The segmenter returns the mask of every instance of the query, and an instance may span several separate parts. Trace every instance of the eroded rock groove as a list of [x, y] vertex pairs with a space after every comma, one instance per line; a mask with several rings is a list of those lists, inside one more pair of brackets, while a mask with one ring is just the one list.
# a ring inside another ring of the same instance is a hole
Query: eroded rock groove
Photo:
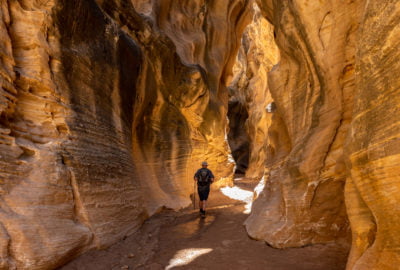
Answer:
[[398, 216], [399, 126], [399, 22], [400, 4], [392, 0], [313, 1], [241, 0], [131, 0], [60, 0], [48, 1], [2, 0], [0, 7], [0, 269], [53, 269], [89, 250], [108, 247], [138, 230], [146, 219], [165, 208], [178, 210], [191, 205], [194, 169], [205, 159], [209, 162], [216, 176], [215, 190], [232, 185], [235, 166], [246, 181], [261, 181], [255, 193], [250, 215], [245, 222], [247, 234], [276, 248], [288, 248], [339, 242], [351, 248], [347, 269], [393, 269], [399, 262]]

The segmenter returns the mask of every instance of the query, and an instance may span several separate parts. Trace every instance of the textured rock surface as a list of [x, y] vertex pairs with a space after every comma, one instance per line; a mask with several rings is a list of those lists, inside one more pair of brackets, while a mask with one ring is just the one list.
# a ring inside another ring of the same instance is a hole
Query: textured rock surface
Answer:
[[[226, 120], [228, 95], [227, 86], [232, 78], [232, 70], [240, 44], [241, 35], [245, 27], [251, 21], [251, 1], [197, 1], [189, 0], [183, 1], [163, 0], [157, 2], [155, 9], [158, 18], [157, 25], [174, 43], [177, 52], [185, 64], [196, 65], [204, 74], [206, 83], [209, 90], [208, 94], [209, 106], [202, 113], [196, 112], [196, 107], [184, 108], [183, 112], [189, 123], [193, 145], [193, 150], [190, 157], [189, 168], [197, 167], [199, 163], [199, 157], [208, 160], [210, 164], [223, 164], [223, 166], [211, 167], [217, 175], [225, 177], [232, 175], [234, 164], [229, 155], [229, 148], [226, 140], [227, 118]], [[199, 91], [195, 87], [194, 91]]]
[[[228, 160], [229, 151], [225, 139], [227, 100], [226, 86], [239, 44], [241, 33], [250, 18], [248, 1], [222, 1], [210, 3], [203, 1], [190, 1], [191, 5], [182, 5], [175, 1], [69, 1], [1, 1], [0, 24], [0, 177], [0, 268], [39, 269], [53, 268], [90, 248], [107, 246], [135, 230], [147, 216], [163, 206], [178, 208], [188, 205], [193, 187], [192, 175], [201, 160], [208, 159], [218, 178], [230, 178], [234, 164]], [[199, 23], [191, 20], [193, 13], [198, 14]], [[178, 25], [173, 21], [179, 17], [182, 21]], [[191, 51], [192, 44], [196, 44], [196, 51]]]
[[11, 268], [15, 265], [20, 269], [39, 269], [52, 268], [85, 249], [92, 246], [102, 247], [111, 243], [137, 228], [144, 219], [144, 211], [137, 179], [132, 178], [134, 171], [131, 144], [132, 116], [128, 109], [121, 112], [127, 104], [119, 104], [120, 100], [130, 103], [131, 94], [123, 83], [125, 70], [117, 68], [126, 60], [138, 63], [139, 58], [133, 49], [131, 55], [122, 54], [120, 49], [131, 45], [129, 40], [122, 38], [116, 42], [115, 35], [106, 31], [108, 23], [93, 3], [79, 3], [71, 1], [67, 3], [2, 1], [3, 27], [4, 62], [2, 76], [2, 99], [6, 101], [1, 108], [1, 201], [2, 242], [8, 241], [1, 252], [4, 264]]
[[[253, 211], [247, 222], [247, 230], [252, 237], [262, 239], [277, 247], [301, 246], [307, 244], [331, 241], [337, 237], [345, 235], [348, 230], [343, 193], [346, 174], [343, 156], [343, 145], [351, 117], [352, 94], [354, 82], [354, 57], [355, 53], [354, 40], [357, 23], [358, 2], [347, 3], [344, 9], [342, 3], [298, 1], [294, 2], [281, 2], [273, 1], [273, 17], [269, 18], [275, 26], [276, 40], [281, 52], [281, 60], [270, 74], [270, 90], [277, 107], [269, 132], [270, 140], [267, 164], [269, 171], [264, 191], [254, 204]], [[264, 2], [263, 6], [268, 6], [272, 3]], [[264, 12], [269, 15], [268, 8]]]
[[[164, 206], [177, 209], [188, 205], [193, 187], [192, 175], [202, 159], [208, 160], [218, 179], [228, 179], [232, 176], [233, 164], [226, 139], [228, 104], [230, 100], [231, 146], [237, 155], [238, 168], [249, 177], [260, 177], [266, 168], [265, 188], [253, 205], [253, 211], [245, 225], [251, 237], [264, 240], [276, 247], [289, 247], [328, 242], [349, 236], [349, 218], [352, 232], [352, 247], [348, 264], [348, 269], [393, 269], [399, 264], [398, 196], [399, 146], [399, 32], [400, 4], [393, 0], [295, 1], [257, 0], [262, 14], [274, 27], [252, 11], [252, 1], [240, 0], [143, 0], [123, 1], [113, 0], [3, 1], [0, 7], [0, 269], [52, 269], [88, 249], [105, 247], [136, 230], [146, 217]], [[280, 62], [266, 75], [277, 60], [273, 37], [280, 50]], [[264, 109], [273, 100], [277, 110], [268, 115]], [[253, 22], [246, 30], [241, 44], [241, 36], [252, 17]], [[227, 183], [220, 180], [216, 186]]]
[[246, 222], [247, 230], [252, 237], [264, 240], [276, 247], [300, 246], [312, 243], [331, 241], [346, 234], [348, 225], [343, 203], [345, 199], [352, 232], [352, 246], [347, 269], [396, 269], [399, 262], [398, 215], [398, 190], [399, 148], [397, 144], [399, 135], [398, 125], [399, 81], [396, 75], [399, 71], [399, 21], [400, 5], [395, 1], [275, 1], [259, 0], [263, 14], [275, 26], [276, 40], [281, 53], [281, 61], [270, 74], [269, 81], [271, 95], [277, 105], [268, 134], [269, 138], [266, 181], [265, 188], [253, 205], [252, 214]]
[[399, 226], [400, 180], [399, 176], [400, 162], [400, 116], [399, 112], [400, 96], [400, 81], [398, 75], [400, 71], [400, 54], [399, 50], [400, 40], [400, 3], [396, 1], [367, 1], [362, 19], [362, 26], [359, 33], [356, 60], [356, 86], [353, 118], [347, 144], [348, 145], [350, 174], [346, 183], [346, 202], [347, 210], [351, 224], [353, 240], [352, 248], [348, 263], [348, 269], [398, 269], [400, 260], [400, 235]]
[[279, 52], [274, 40], [273, 31], [273, 27], [261, 14], [258, 6], [253, 3], [254, 15], [252, 22], [246, 28], [243, 34], [241, 47], [234, 68], [233, 66], [234, 77], [229, 87], [230, 93], [228, 117], [230, 129], [228, 135], [231, 150], [236, 163], [236, 171], [240, 173], [245, 173], [247, 178], [261, 178], [264, 173], [268, 141], [268, 130], [270, 127], [272, 114], [267, 112], [266, 107], [273, 102], [268, 86], [268, 73], [271, 69], [279, 60]]
[[[169, 197], [168, 203], [173, 207], [187, 205], [188, 195], [193, 188], [192, 176], [202, 160], [207, 160], [217, 179], [228, 179], [232, 176], [234, 164], [229, 158], [229, 150], [225, 137], [227, 125], [226, 117], [227, 105], [227, 84], [239, 45], [241, 34], [244, 28], [251, 18], [249, 1], [213, 1], [209, 2], [201, 0], [173, 1], [161, 0], [152, 2], [152, 12], [148, 18], [165, 35], [164, 39], [171, 43], [173, 58], [168, 59], [164, 56], [171, 49], [161, 48], [165, 42], [159, 42], [160, 35], [151, 47], [156, 53], [148, 53], [148, 68], [153, 71], [149, 74], [157, 73], [159, 68], [155, 63], [164, 65], [162, 73], [155, 77], [156, 84], [160, 80], [155, 109], [149, 111], [144, 105], [142, 113], [137, 113], [139, 122], [146, 118], [146, 133], [142, 139], [139, 131], [136, 136], [138, 145], [148, 145], [148, 148], [142, 148], [142, 153], [134, 152], [140, 157], [136, 164], [141, 167], [143, 163], [148, 169], [142, 179], [154, 179], [149, 188], [154, 196], [150, 197], [150, 204], [154, 204], [163, 193]], [[166, 135], [164, 126], [170, 128], [179, 128], [180, 139], [173, 134]], [[148, 81], [143, 81], [143, 93], [149, 89]], [[164, 186], [173, 184], [178, 193], [171, 193], [171, 189]], [[180, 70], [171, 71], [172, 63], [176, 66], [180, 66]], [[166, 175], [162, 167], [171, 168]], [[214, 186], [222, 185], [227, 181], [221, 181]], [[165, 110], [171, 110], [170, 115], [166, 115]], [[157, 185], [161, 186], [158, 191], [153, 188]], [[177, 195], [182, 198], [177, 201]], [[149, 134], [153, 139], [149, 141]], [[147, 172], [154, 173], [148, 176]], [[144, 50], [149, 50], [149, 45]]]

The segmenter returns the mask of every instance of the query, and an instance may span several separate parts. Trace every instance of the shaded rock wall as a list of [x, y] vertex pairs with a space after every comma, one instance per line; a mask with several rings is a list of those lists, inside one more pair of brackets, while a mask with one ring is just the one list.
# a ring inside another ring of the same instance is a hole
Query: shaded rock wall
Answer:
[[[192, 175], [202, 159], [207, 159], [218, 178], [230, 178], [234, 165], [228, 158], [229, 151], [225, 138], [227, 102], [227, 86], [243, 29], [251, 18], [248, 0], [210, 2], [202, 1], [190, 1], [191, 5], [182, 5], [176, 1], [69, 1], [2, 1], [0, 16], [0, 150], [0, 244], [0, 268], [37, 269], [52, 269], [88, 249], [105, 247], [135, 230], [147, 216], [163, 206], [179, 208], [190, 204], [189, 196], [193, 188]], [[199, 13], [200, 23], [190, 21], [194, 13]], [[178, 28], [173, 21], [177, 18], [183, 19]], [[199, 41], [193, 33], [202, 33]], [[195, 52], [190, 49], [193, 44], [197, 44]], [[185, 42], [176, 40], [183, 37]]]
[[225, 176], [232, 175], [234, 163], [229, 157], [229, 147], [226, 140], [227, 118], [227, 107], [228, 97], [227, 86], [232, 79], [232, 67], [235, 62], [237, 52], [240, 46], [240, 38], [245, 27], [251, 20], [250, 1], [207, 1], [203, 0], [172, 1], [161, 0], [156, 2], [154, 9], [157, 19], [157, 25], [173, 42], [183, 62], [190, 65], [197, 65], [204, 73], [209, 91], [209, 107], [202, 113], [193, 114], [193, 110], [184, 109], [184, 113], [189, 122], [189, 126], [192, 134], [192, 140], [195, 144], [190, 159], [191, 167], [197, 167], [199, 163], [198, 157], [203, 157], [211, 164], [225, 164], [218, 167], [210, 166], [216, 174]]
[[237, 57], [237, 60], [233, 68], [234, 78], [229, 87], [229, 96], [230, 94], [228, 115], [229, 119], [229, 130], [228, 137], [231, 150], [236, 163], [236, 171], [239, 173], [245, 173], [246, 177], [259, 179], [264, 175], [264, 171], [266, 159], [267, 147], [270, 143], [268, 133], [271, 123], [272, 114], [267, 111], [267, 106], [273, 102], [268, 86], [268, 74], [271, 69], [279, 60], [279, 52], [274, 40], [273, 27], [261, 14], [258, 6], [254, 3], [253, 5], [254, 13], [252, 22], [246, 28], [242, 37], [242, 44]]
[[[138, 180], [132, 177], [134, 170], [131, 150], [132, 114], [130, 108], [134, 84], [127, 86], [125, 71], [119, 67], [128, 59], [133, 63], [132, 73], [138, 72], [137, 64], [140, 60], [138, 49], [127, 38], [118, 39], [119, 34], [104, 17], [95, 3], [70, 1], [64, 3], [19, 1], [2, 1], [4, 47], [5, 72], [1, 72], [3, 97], [7, 101], [1, 110], [2, 147], [1, 152], [1, 201], [2, 247], [1, 251], [3, 266], [11, 268], [15, 266], [19, 269], [40, 269], [53, 268], [88, 248], [107, 246], [137, 228], [145, 218]], [[124, 54], [128, 47], [131, 54]]]

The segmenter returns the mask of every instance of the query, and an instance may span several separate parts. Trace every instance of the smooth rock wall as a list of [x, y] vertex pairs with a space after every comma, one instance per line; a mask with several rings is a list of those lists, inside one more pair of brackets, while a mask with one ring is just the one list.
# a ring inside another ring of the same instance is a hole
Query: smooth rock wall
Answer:
[[[357, 15], [359, 11], [360, 1], [353, 1], [346, 4], [332, 1], [322, 2], [298, 1], [292, 2], [264, 1], [260, 7], [272, 5], [273, 17], [268, 19], [273, 23], [277, 42], [281, 55], [281, 60], [273, 69], [269, 76], [270, 91], [277, 108], [269, 132], [272, 137], [267, 161], [268, 167], [267, 181], [264, 191], [255, 202], [250, 216], [246, 223], [248, 232], [252, 237], [265, 240], [272, 245], [278, 247], [288, 247], [327, 242], [346, 235], [348, 231], [348, 224], [344, 202], [344, 186], [347, 173], [344, 165], [343, 146], [350, 121], [354, 82], [355, 33], [358, 27]], [[263, 12], [269, 14], [268, 8]]]
[[[184, 112], [190, 127], [194, 144], [193, 150], [190, 160], [192, 167], [198, 167], [199, 161], [198, 156], [210, 162], [210, 168], [219, 176], [232, 177], [234, 163], [230, 156], [230, 150], [226, 139], [227, 127], [228, 93], [227, 88], [233, 76], [232, 71], [240, 45], [241, 37], [245, 27], [252, 19], [251, 1], [246, 0], [234, 1], [225, 0], [219, 1], [191, 0], [180, 1], [168, 0], [157, 0], [153, 9], [157, 20], [157, 25], [173, 42], [180, 57], [185, 64], [196, 65], [204, 72], [205, 79], [209, 92], [209, 105], [203, 113], [192, 113], [196, 111], [185, 106]], [[224, 164], [217, 167], [212, 164]]]
[[273, 114], [267, 111], [267, 107], [273, 102], [268, 85], [268, 74], [271, 69], [279, 60], [279, 51], [274, 40], [274, 31], [272, 26], [262, 15], [256, 3], [253, 3], [253, 17], [252, 21], [246, 28], [242, 37], [242, 43], [233, 69], [234, 77], [229, 87], [229, 96], [230, 94], [228, 115], [230, 128], [228, 134], [229, 144], [236, 163], [236, 172], [245, 174], [247, 178], [261, 179], [264, 173], [267, 156], [270, 137], [268, 131], [271, 125]]
[[[134, 231], [149, 216], [163, 207], [178, 209], [191, 204], [190, 195], [193, 191], [193, 174], [202, 160], [207, 159], [217, 178], [229, 180], [233, 173], [233, 162], [229, 160], [229, 149], [225, 140], [227, 101], [226, 87], [238, 48], [242, 31], [250, 19], [249, 1], [221, 1], [219, 5], [198, 0], [198, 6], [171, 2], [170, 17], [165, 19], [159, 6], [169, 1], [98, 1], [67, 0], [61, 1], [2, 1], [0, 16], [0, 150], [0, 268], [37, 269], [53, 269], [90, 248], [104, 248]], [[207, 24], [193, 24], [191, 32], [203, 32], [204, 40], [199, 43], [205, 54], [195, 52], [191, 62], [187, 58], [193, 37], [180, 28], [169, 31], [165, 27], [175, 18], [183, 18], [183, 25], [200, 6]], [[186, 45], [176, 46], [176, 38], [182, 36], [186, 37]], [[222, 180], [217, 185], [227, 184]]]
[[[292, 1], [258, 0], [263, 15], [274, 25], [276, 40], [282, 58], [269, 75], [269, 87], [277, 108], [268, 131], [268, 151], [266, 166], [266, 186], [253, 205], [252, 212], [245, 224], [250, 237], [264, 240], [273, 246], [281, 248], [334, 241], [341, 239], [353, 239], [347, 269], [396, 269], [399, 261], [398, 214], [398, 195], [399, 148], [397, 144], [399, 116], [398, 112], [399, 82], [397, 74], [399, 70], [399, 20], [400, 4], [395, 1]], [[352, 238], [348, 237], [350, 222]]]
[[[131, 145], [127, 148], [132, 152], [135, 171], [133, 175], [141, 184], [146, 209], [152, 214], [164, 206], [170, 208], [178, 209], [190, 204], [190, 194], [193, 189], [192, 173], [188, 168], [188, 163], [192, 149], [191, 135], [188, 122], [183, 113], [183, 108], [187, 107], [187, 110], [195, 115], [203, 113], [207, 106], [209, 99], [208, 90], [201, 72], [196, 66], [184, 65], [175, 51], [173, 43], [166, 36], [159, 33], [154, 27], [154, 18], [138, 14], [132, 4], [115, 1], [107, 1], [100, 4], [103, 12], [112, 19], [114, 24], [120, 25], [123, 33], [132, 39], [132, 42], [138, 46], [140, 54], [140, 72], [138, 78], [129, 84], [134, 92], [130, 105], [132, 112], [131, 137]], [[134, 68], [129, 67], [127, 77], [132, 79]], [[133, 61], [128, 61], [125, 65], [132, 65]]]

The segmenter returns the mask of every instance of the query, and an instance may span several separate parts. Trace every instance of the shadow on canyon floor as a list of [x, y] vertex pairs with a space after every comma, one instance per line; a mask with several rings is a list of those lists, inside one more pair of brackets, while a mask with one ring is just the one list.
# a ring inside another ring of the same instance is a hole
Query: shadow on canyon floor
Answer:
[[[150, 269], [154, 270], [165, 269], [239, 269], [310, 270], [329, 270], [344, 269], [348, 251], [337, 245], [320, 245], [282, 250], [271, 248], [263, 242], [252, 240], [247, 236], [243, 223], [247, 217], [245, 213], [245, 203], [227, 198], [220, 192], [214, 192], [210, 197], [211, 206], [205, 219], [200, 218], [197, 210], [187, 209], [180, 212], [164, 211], [150, 218], [139, 231], [105, 250], [90, 251], [59, 269], [66, 270], [77, 269], [81, 270], [124, 269]], [[255, 186], [244, 182], [237, 184], [246, 190]]]

